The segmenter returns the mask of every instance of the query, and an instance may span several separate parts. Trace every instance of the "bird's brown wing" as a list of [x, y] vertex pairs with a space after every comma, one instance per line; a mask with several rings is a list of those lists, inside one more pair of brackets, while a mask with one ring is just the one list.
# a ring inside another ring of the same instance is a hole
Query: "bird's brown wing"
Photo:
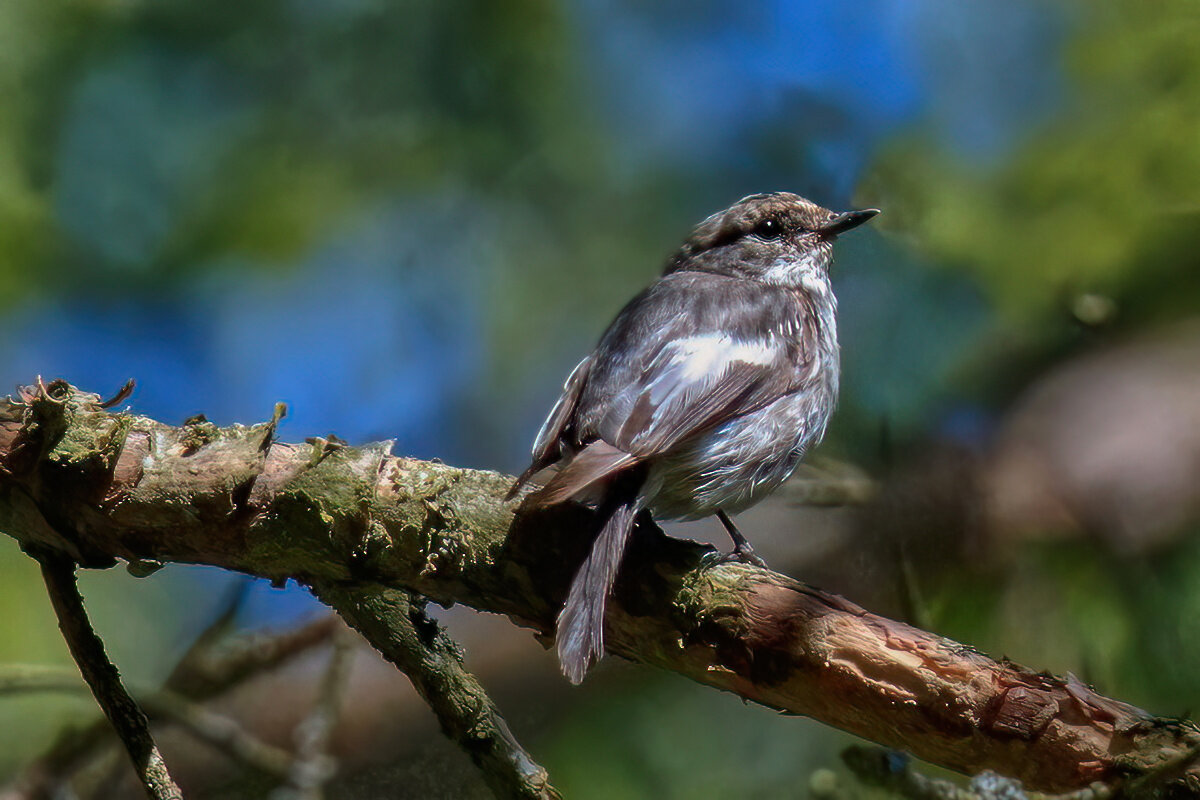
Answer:
[[580, 495], [599, 482], [642, 461], [667, 452], [690, 437], [761, 408], [801, 387], [813, 357], [815, 333], [796, 295], [772, 287], [700, 273], [678, 273], [665, 278], [626, 307], [607, 332], [593, 356], [569, 425], [581, 449], [545, 487], [526, 500], [532, 506], [550, 505]]
[[532, 463], [518, 478], [508, 492], [506, 499], [512, 499], [534, 475], [557, 461], [561, 458], [561, 442], [567, 435], [592, 364], [593, 356], [589, 355], [576, 366], [565, 382], [562, 393], [537, 434], [532, 450]]

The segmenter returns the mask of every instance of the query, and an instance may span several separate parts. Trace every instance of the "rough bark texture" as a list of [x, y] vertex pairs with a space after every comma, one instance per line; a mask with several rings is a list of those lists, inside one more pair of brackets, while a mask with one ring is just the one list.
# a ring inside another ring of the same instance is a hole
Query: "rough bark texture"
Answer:
[[[0, 529], [27, 545], [58, 550], [85, 565], [105, 567], [122, 558], [133, 563], [186, 562], [215, 565], [280, 581], [292, 578], [325, 591], [387, 586], [498, 613], [548, 635], [574, 569], [584, 556], [594, 526], [588, 509], [561, 507], [530, 517], [514, 517], [515, 503], [503, 502], [509, 477], [390, 456], [388, 443], [353, 448], [319, 440], [297, 445], [274, 442], [275, 420], [257, 426], [218, 428], [199, 418], [175, 428], [146, 418], [103, 410], [96, 397], [53, 383], [45, 393], [29, 393], [0, 413]], [[775, 708], [811, 717], [953, 769], [974, 772], [987, 768], [1021, 779], [1030, 788], [1058, 792], [1148, 771], [1200, 745], [1200, 732], [1189, 723], [1152, 717], [1137, 708], [1100, 696], [1073, 678], [1063, 679], [993, 659], [944, 638], [869, 613], [853, 604], [761, 568], [716, 562], [707, 548], [638, 529], [610, 606], [606, 629], [609, 652], [670, 670]], [[1191, 770], [1173, 783], [1181, 791], [1200, 789]]]
[[458, 647], [425, 612], [423, 602], [405, 592], [380, 586], [358, 587], [316, 587], [317, 596], [332, 607], [408, 676], [415, 688], [436, 714], [446, 736], [459, 745], [482, 771], [486, 781], [498, 797], [520, 800], [561, 800], [559, 793], [550, 785], [547, 772], [530, 757], [513, 736], [500, 713], [475, 677], [465, 670]]

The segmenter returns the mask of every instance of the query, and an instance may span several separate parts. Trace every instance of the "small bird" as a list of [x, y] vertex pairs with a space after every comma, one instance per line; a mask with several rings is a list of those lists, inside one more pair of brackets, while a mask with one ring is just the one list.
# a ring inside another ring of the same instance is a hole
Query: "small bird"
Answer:
[[602, 656], [604, 612], [635, 518], [648, 513], [660, 520], [692, 520], [716, 514], [733, 540], [733, 558], [763, 564], [728, 516], [754, 504], [789, 477], [809, 448], [820, 442], [836, 404], [840, 379], [835, 300], [828, 274], [835, 237], [875, 217], [877, 208], [834, 213], [793, 193], [753, 194], [704, 220], [668, 261], [662, 277], [627, 304], [608, 328], [595, 350], [577, 365], [533, 443], [532, 462], [508, 493], [513, 498], [535, 474], [556, 463], [560, 468], [549, 481], [523, 499], [522, 513], [572, 500], [595, 504], [601, 528], [588, 556], [575, 575], [557, 623], [557, 650], [562, 670], [572, 683], [580, 684], [591, 665]]

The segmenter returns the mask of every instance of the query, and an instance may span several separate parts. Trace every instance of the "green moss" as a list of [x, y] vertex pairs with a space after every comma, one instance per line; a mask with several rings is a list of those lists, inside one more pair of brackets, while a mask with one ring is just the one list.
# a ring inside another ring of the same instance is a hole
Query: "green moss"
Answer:
[[677, 624], [703, 627], [716, 624], [735, 632], [731, 626], [740, 628], [749, 569], [737, 564], [715, 564], [690, 571], [683, 575], [676, 595], [671, 604]]
[[191, 453], [210, 443], [219, 439], [221, 435], [220, 429], [214, 424], [210, 422], [202, 415], [197, 415], [186, 420], [183, 427], [180, 431], [180, 442], [186, 453]]
[[262, 567], [261, 573], [288, 576], [314, 576], [345, 577], [345, 572], [336, 566], [345, 563], [344, 553], [331, 536], [331, 521], [322, 510], [320, 502], [303, 492], [287, 492], [276, 499], [269, 514], [258, 520], [251, 528], [252, 535], [247, 541], [246, 561]]

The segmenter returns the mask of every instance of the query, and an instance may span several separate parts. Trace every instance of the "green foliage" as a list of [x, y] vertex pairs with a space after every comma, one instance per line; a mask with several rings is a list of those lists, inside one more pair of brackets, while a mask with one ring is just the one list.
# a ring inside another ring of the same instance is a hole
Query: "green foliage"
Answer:
[[292, 261], [348, 215], [391, 195], [437, 194], [448, 187], [495, 201], [502, 216], [537, 218], [523, 207], [562, 208], [554, 198], [575, 195], [579, 181], [596, 178], [603, 148], [587, 122], [586, 104], [574, 77], [562, 11], [557, 3], [534, 0], [499, 7], [484, 3], [445, 5], [404, 2], [365, 7], [223, 2], [198, 7], [185, 3], [44, 4], [33, 0], [12, 0], [0, 12], [0, 104], [0, 299], [8, 303], [55, 281], [95, 275], [96, 267], [136, 271], [138, 282], [121, 284], [125, 293], [191, 274], [216, 258], [239, 256], [263, 265]]
[[1194, 666], [1200, 659], [1200, 541], [1194, 532], [1160, 552], [1146, 555], [1117, 555], [1087, 540], [1027, 543], [1004, 567], [983, 575], [966, 568], [941, 575], [932, 593], [931, 613], [936, 631], [998, 656], [1002, 655], [1062, 675], [1071, 672], [1106, 695], [1125, 700], [1166, 716], [1186, 716], [1200, 704]]
[[1081, 32], [1067, 52], [1065, 64], [1074, 84], [1062, 100], [1056, 117], [1011, 156], [987, 167], [963, 162], [927, 138], [915, 137], [894, 144], [883, 157], [870, 190], [890, 212], [885, 224], [912, 235], [935, 261], [959, 266], [977, 276], [1008, 320], [1030, 324], [1079, 292], [1095, 291], [1138, 302], [1132, 313], [1144, 318], [1175, 314], [1200, 299], [1200, 283], [1194, 279], [1200, 242], [1200, 136], [1200, 15], [1194, 3], [1178, 0], [1149, 4], [1125, 0], [1107, 4], [1078, 4]]
[[597, 684], [589, 699], [578, 704], [548, 742], [536, 742], [535, 751], [544, 755], [543, 762], [563, 792], [570, 798], [616, 800], [648, 797], [704, 800], [735, 797], [805, 798], [808, 776], [814, 769], [836, 763], [836, 753], [853, 738], [808, 721], [774, 713], [765, 708], [747, 705], [730, 695], [714, 692], [668, 676], [635, 681], [618, 666], [606, 665], [588, 680]]

